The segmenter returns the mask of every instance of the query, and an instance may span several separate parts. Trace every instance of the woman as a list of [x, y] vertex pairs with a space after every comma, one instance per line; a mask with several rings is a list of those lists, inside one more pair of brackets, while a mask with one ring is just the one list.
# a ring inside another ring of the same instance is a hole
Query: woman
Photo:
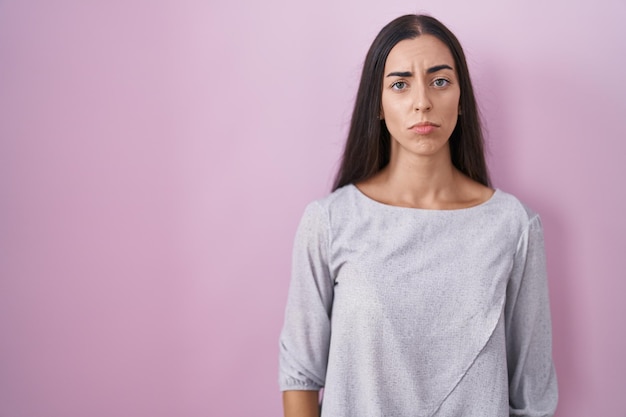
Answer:
[[476, 103], [463, 51], [455, 36], [435, 18], [408, 14], [393, 21], [381, 30], [367, 54], [342, 163], [331, 195], [306, 207], [294, 244], [293, 271], [280, 347], [280, 381], [286, 417], [319, 416], [319, 389], [324, 388], [321, 415], [330, 417], [407, 416], [499, 417], [504, 416], [552, 416], [557, 404], [557, 385], [551, 354], [551, 329], [542, 230], [539, 217], [508, 193], [490, 188]]

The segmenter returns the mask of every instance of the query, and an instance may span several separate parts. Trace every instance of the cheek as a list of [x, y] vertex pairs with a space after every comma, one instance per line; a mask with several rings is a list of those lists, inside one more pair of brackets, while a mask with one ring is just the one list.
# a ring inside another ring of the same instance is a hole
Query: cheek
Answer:
[[404, 105], [402, 100], [397, 97], [392, 98], [383, 96], [382, 99], [382, 109], [385, 119], [398, 119], [403, 112]]
[[445, 110], [446, 118], [453, 119], [452, 121], [456, 124], [456, 118], [457, 120], [459, 114], [460, 104], [458, 97], [456, 97], [446, 101], [444, 105]]
[[382, 95], [381, 102], [382, 112], [385, 117], [385, 119], [387, 115], [391, 113], [391, 111], [389, 101], [385, 94]]

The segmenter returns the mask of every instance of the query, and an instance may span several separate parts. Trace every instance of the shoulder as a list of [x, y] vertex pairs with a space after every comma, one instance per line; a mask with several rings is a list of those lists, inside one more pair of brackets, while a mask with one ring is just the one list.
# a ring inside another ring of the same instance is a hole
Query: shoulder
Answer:
[[371, 211], [375, 211], [375, 207], [371, 207], [370, 202], [354, 185], [350, 184], [344, 186], [321, 198], [308, 203], [304, 211], [301, 223], [309, 224], [312, 227], [323, 227], [332, 230], [343, 227], [348, 224], [354, 224], [356, 219], [363, 219], [372, 215]]
[[513, 223], [520, 227], [520, 229], [525, 230], [535, 225], [540, 227], [541, 225], [539, 214], [532, 209], [515, 196], [500, 189], [496, 189], [491, 201], [494, 207], [501, 215], [506, 217]]
[[346, 185], [319, 199], [312, 201], [306, 205], [302, 219], [300, 224], [305, 224], [330, 225], [331, 218], [335, 218], [343, 213], [351, 212], [354, 210], [355, 198], [355, 187], [351, 185]]
[[307, 206], [305, 212], [324, 213], [330, 214], [345, 211], [353, 210], [359, 202], [358, 190], [351, 184], [342, 187], [336, 190], [322, 198], [310, 202]]

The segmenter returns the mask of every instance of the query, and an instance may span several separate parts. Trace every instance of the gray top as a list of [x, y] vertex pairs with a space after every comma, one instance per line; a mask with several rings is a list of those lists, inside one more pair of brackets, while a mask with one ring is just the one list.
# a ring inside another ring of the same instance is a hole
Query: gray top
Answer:
[[307, 206], [297, 232], [294, 247], [292, 277], [280, 343], [280, 390], [317, 390], [324, 387], [322, 417], [456, 417], [553, 416], [557, 401], [557, 383], [551, 355], [551, 328], [542, 227], [538, 217], [511, 195], [499, 190], [486, 202], [474, 207], [455, 210], [433, 210], [405, 208], [382, 204], [364, 195], [353, 185], [348, 185]]

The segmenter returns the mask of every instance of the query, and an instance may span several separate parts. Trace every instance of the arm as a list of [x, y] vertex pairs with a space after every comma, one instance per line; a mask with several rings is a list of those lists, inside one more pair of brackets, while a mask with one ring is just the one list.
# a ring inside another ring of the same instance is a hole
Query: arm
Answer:
[[507, 357], [509, 380], [510, 416], [541, 417], [549, 417], [554, 415], [558, 398], [556, 375], [552, 359], [552, 346], [551, 325], [543, 233], [539, 217], [535, 215], [530, 221], [529, 226], [519, 241], [510, 282], [507, 291], [507, 302], [505, 310]]
[[283, 399], [284, 417], [319, 417], [320, 413], [319, 404], [319, 391], [283, 391]]
[[330, 341], [330, 319], [334, 293], [334, 283], [330, 275], [328, 264], [328, 254], [330, 242], [328, 214], [319, 203], [312, 203], [306, 209], [297, 231], [293, 251], [292, 275], [285, 313], [285, 319], [280, 338], [279, 371], [279, 386], [284, 393], [285, 416], [308, 416], [308, 414], [300, 414], [298, 410], [307, 410], [319, 416], [318, 391], [325, 385], [326, 371]]

